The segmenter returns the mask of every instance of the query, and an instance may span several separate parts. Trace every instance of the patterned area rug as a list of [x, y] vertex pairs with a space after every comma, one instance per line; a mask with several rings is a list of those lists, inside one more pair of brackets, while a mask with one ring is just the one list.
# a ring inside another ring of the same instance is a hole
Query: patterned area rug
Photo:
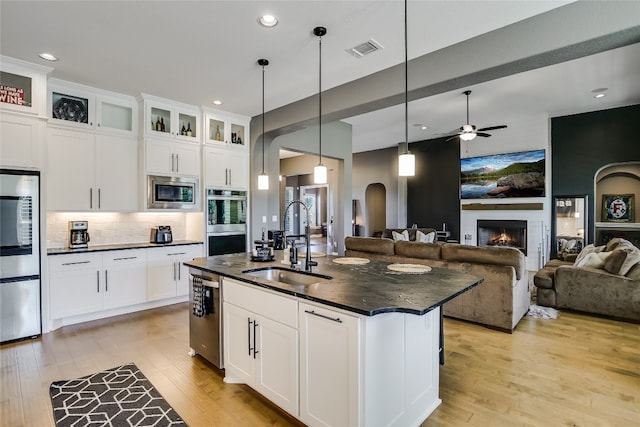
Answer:
[[50, 392], [55, 422], [57, 427], [106, 426], [186, 426], [186, 424], [142, 373], [135, 364], [131, 363], [73, 380], [52, 382]]

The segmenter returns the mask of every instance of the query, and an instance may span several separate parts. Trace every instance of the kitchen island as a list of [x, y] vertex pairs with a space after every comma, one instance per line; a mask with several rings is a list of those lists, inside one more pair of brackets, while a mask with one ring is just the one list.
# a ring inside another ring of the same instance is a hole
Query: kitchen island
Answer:
[[[222, 277], [225, 381], [247, 384], [307, 425], [352, 426], [420, 425], [441, 402], [438, 395], [439, 377], [440, 305], [481, 283], [483, 279], [455, 271], [437, 268], [420, 274], [408, 274], [388, 270], [390, 263], [372, 260], [364, 265], [337, 264], [334, 257], [313, 258], [319, 262], [312, 275], [304, 272], [291, 273], [289, 267], [278, 260], [270, 262], [252, 262], [250, 254], [233, 254], [196, 259], [186, 262], [193, 274], [212, 273]], [[271, 270], [273, 280], [266, 278], [265, 271]]]

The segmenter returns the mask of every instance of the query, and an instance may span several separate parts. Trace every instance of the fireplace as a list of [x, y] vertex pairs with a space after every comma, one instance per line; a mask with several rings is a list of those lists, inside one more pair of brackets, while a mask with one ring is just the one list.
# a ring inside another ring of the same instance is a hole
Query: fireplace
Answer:
[[477, 243], [478, 246], [498, 246], [513, 247], [518, 249], [527, 255], [527, 220], [477, 220], [477, 234], [478, 238]]

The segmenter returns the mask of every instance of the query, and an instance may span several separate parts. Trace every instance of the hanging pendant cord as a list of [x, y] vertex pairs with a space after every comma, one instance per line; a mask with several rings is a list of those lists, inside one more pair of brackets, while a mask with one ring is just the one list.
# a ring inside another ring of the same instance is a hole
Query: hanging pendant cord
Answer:
[[262, 155], [262, 175], [265, 175], [265, 144], [264, 140], [265, 136], [265, 67], [263, 64], [262, 69]]
[[322, 83], [321, 85], [322, 77], [322, 35], [319, 38], [319, 98], [318, 96], [319, 102], [319, 164], [322, 164], [322, 88]]
[[405, 0], [404, 5], [404, 26], [405, 56], [405, 147], [404, 154], [407, 154], [409, 150], [408, 149], [408, 49], [407, 45], [408, 41], [407, 30], [407, 0]]

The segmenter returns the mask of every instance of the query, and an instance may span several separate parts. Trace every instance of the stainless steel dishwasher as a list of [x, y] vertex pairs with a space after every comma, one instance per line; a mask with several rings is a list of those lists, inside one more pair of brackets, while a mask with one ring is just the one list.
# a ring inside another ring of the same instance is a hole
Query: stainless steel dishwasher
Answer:
[[189, 316], [190, 336], [190, 356], [198, 354], [220, 369], [224, 368], [223, 359], [222, 322], [222, 310], [220, 280], [218, 275], [191, 268], [190, 273], [190, 312]]

